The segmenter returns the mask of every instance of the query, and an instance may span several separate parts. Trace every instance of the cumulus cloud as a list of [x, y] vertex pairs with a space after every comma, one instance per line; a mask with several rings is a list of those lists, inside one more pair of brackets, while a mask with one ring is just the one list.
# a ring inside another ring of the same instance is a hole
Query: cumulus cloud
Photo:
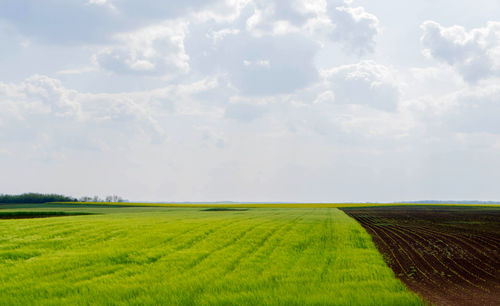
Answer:
[[287, 34], [275, 36], [269, 35], [255, 36], [247, 32], [232, 31], [214, 43], [210, 36], [201, 34], [205, 32], [206, 24], [200, 24], [198, 28], [193, 29], [194, 33], [185, 39], [186, 51], [189, 55], [193, 70], [199, 71], [205, 74], [227, 74], [230, 82], [244, 95], [268, 95], [289, 93], [307, 86], [317, 79], [317, 71], [313, 63], [314, 55], [319, 47], [317, 43], [300, 34]]
[[251, 12], [245, 23], [246, 30], [250, 32], [252, 35], [259, 36], [269, 34], [275, 34], [288, 33], [294, 31], [300, 31], [300, 29], [308, 19], [313, 18], [317, 15], [310, 3], [306, 3], [303, 1], [294, 0], [290, 1], [284, 0], [265, 1], [257, 0], [246, 7], [247, 11]]
[[164, 74], [172, 71], [177, 72], [185, 73], [189, 71], [189, 57], [186, 53], [184, 47], [184, 39], [187, 33], [187, 23], [180, 21], [167, 21], [162, 24], [151, 26], [128, 33], [123, 33], [115, 36], [117, 45], [105, 48], [96, 55], [96, 62], [103, 68], [119, 73], [160, 74]]
[[0, 121], [9, 127], [8, 132], [4, 130], [0, 135], [3, 140], [18, 141], [41, 138], [44, 146], [55, 146], [62, 147], [85, 143], [94, 143], [98, 140], [103, 143], [110, 143], [121, 142], [124, 138], [139, 134], [146, 134], [152, 139], [161, 139], [164, 135], [164, 131], [159, 125], [149, 104], [150, 97], [140, 94], [85, 94], [64, 87], [59, 80], [39, 75], [35, 75], [20, 83], [0, 83], [0, 106], [3, 110], [0, 114]]
[[335, 26], [332, 32], [331, 37], [334, 41], [338, 41], [344, 44], [345, 48], [349, 51], [359, 55], [363, 55], [374, 51], [375, 43], [375, 39], [380, 30], [378, 18], [374, 15], [365, 11], [364, 7], [336, 6], [330, 3], [328, 10], [328, 14]]
[[467, 85], [459, 73], [451, 66], [441, 64], [436, 66], [431, 66], [423, 68], [411, 68], [405, 76], [403, 76], [405, 84], [410, 84], [404, 88], [402, 99], [410, 100], [416, 97], [429, 96], [440, 96], [459, 90]]
[[377, 109], [388, 111], [396, 111], [400, 94], [400, 85], [397, 80], [396, 72], [389, 68], [372, 61], [362, 61], [356, 64], [339, 66], [323, 72], [323, 76], [327, 81], [333, 93], [330, 95], [328, 90], [318, 98], [323, 99], [330, 97], [335, 103], [365, 105]]
[[427, 21], [422, 24], [423, 33], [421, 40], [424, 47], [423, 51], [425, 55], [455, 67], [466, 81], [473, 82], [492, 76], [500, 76], [500, 22], [489, 22], [486, 27], [472, 29], [468, 32], [463, 26], [457, 26], [445, 27], [434, 21]]
[[464, 88], [439, 96], [425, 96], [412, 100], [406, 101], [404, 108], [407, 108], [427, 124], [433, 135], [463, 133], [467, 134], [480, 133], [487, 133], [500, 135], [500, 127], [498, 124], [498, 116], [500, 113], [500, 87], [497, 82], [483, 82], [480, 86], [465, 86]]
[[257, 96], [289, 93], [307, 86], [317, 79], [317, 71], [313, 63], [314, 56], [320, 47], [318, 43], [301, 30], [300, 26], [311, 14], [306, 10], [301, 10], [295, 2], [281, 1], [250, 1], [240, 8], [238, 18], [230, 21], [213, 19], [195, 22], [190, 25], [190, 32], [185, 41], [186, 51], [190, 58], [190, 63], [194, 72], [200, 72], [204, 74], [222, 74], [227, 76], [232, 85], [243, 95], [253, 95]]
[[378, 18], [361, 7], [351, 7], [351, 1], [336, 0], [327, 2], [322, 0], [300, 1], [278, 1], [255, 1], [253, 12], [246, 22], [246, 29], [254, 35], [259, 36], [268, 34], [305, 33], [318, 36], [314, 39], [322, 40], [328, 36], [331, 40], [342, 44], [346, 50], [360, 56], [374, 51], [375, 39], [380, 31]]
[[[198, 123], [224, 118], [224, 110], [218, 105], [210, 106], [200, 100], [199, 96], [218, 87], [217, 79], [207, 78], [193, 82], [162, 87], [155, 90], [119, 93], [86, 93], [68, 88], [62, 84], [60, 80], [41, 75], [35, 75], [19, 83], [0, 83], [0, 142], [4, 145], [18, 143], [41, 152], [56, 152], [75, 149], [80, 150], [109, 150], [113, 148], [126, 148], [138, 142], [148, 145], [160, 145], [172, 137], [176, 137], [182, 126], [186, 134]], [[181, 132], [180, 139], [184, 136]]]
[[[42, 5], [39, 1], [24, 0], [15, 2], [0, 1], [0, 20], [36, 43], [45, 44], [84, 45], [92, 56], [90, 62], [73, 65], [62, 64], [57, 70], [61, 76], [79, 75], [83, 72], [101, 73], [97, 68], [123, 76], [124, 84], [133, 76], [152, 77], [162, 81], [184, 77], [194, 79], [204, 75], [226, 75], [232, 85], [242, 95], [258, 96], [291, 93], [311, 85], [317, 80], [318, 73], [314, 58], [326, 40], [331, 39], [346, 46], [349, 53], [364, 54], [373, 51], [374, 38], [378, 31], [378, 19], [360, 7], [352, 7], [350, 1], [298, 0], [291, 1], [281, 0], [267, 1], [257, 0], [225, 1], [188, 1], [159, 3], [154, 1], [108, 0], [87, 0], [64, 2], [49, 0]], [[84, 67], [79, 69], [68, 69], [72, 67]]]
[[[50, 113], [56, 117], [67, 117], [76, 119], [80, 117], [81, 113], [81, 105], [75, 99], [76, 92], [72, 90], [66, 90], [59, 80], [49, 78], [45, 76], [36, 75], [29, 78], [24, 82], [20, 84], [9, 84], [1, 83], [0, 90], [0, 102], [4, 109], [11, 110], [11, 113], [17, 114], [17, 118], [23, 119], [23, 116], [27, 114], [41, 113], [45, 114]], [[7, 117], [4, 112], [3, 117]]]
[[[338, 1], [329, 4], [334, 7], [334, 12], [328, 15], [326, 3], [322, 1], [278, 1], [244, 1], [238, 4], [226, 4], [226, 9], [232, 6], [232, 17], [224, 18], [209, 9], [174, 20], [169, 20], [137, 30], [115, 35], [115, 44], [102, 49], [95, 57], [100, 67], [119, 73], [130, 73], [148, 75], [158, 75], [193, 72], [192, 73], [227, 75], [232, 85], [243, 95], [269, 95], [290, 93], [308, 86], [317, 80], [317, 71], [314, 61], [314, 57], [321, 47], [321, 41], [327, 37], [348, 46], [349, 51], [360, 55], [373, 51], [374, 38], [378, 31], [378, 21], [376, 17], [366, 12], [361, 7], [355, 8], [350, 7], [348, 2]], [[324, 26], [325, 30], [317, 30]]]

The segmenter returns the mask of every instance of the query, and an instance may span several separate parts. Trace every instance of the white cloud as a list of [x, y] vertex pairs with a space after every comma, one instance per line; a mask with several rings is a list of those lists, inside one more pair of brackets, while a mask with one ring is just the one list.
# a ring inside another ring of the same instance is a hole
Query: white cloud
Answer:
[[313, 9], [303, 5], [302, 1], [295, 0], [291, 1], [282, 0], [266, 1], [257, 0], [253, 2], [253, 12], [250, 17], [246, 20], [246, 30], [255, 36], [260, 36], [272, 33], [279, 35], [288, 33], [293, 30], [299, 28], [310, 18], [314, 17], [315, 13]]
[[415, 136], [415, 132], [418, 128], [422, 128], [423, 124], [414, 118], [411, 114], [405, 113], [389, 113], [374, 109], [356, 106], [349, 108], [341, 115], [336, 118], [336, 122], [343, 132], [350, 136], [351, 139], [343, 141], [350, 144], [363, 145], [369, 144], [373, 148], [381, 148], [385, 149], [388, 144], [401, 145], [405, 139], [410, 139]]
[[488, 22], [487, 26], [482, 28], [477, 28], [467, 31], [463, 26], [457, 26], [445, 27], [434, 21], [426, 21], [422, 25], [423, 34], [421, 38], [422, 43], [425, 49], [423, 51], [426, 56], [446, 63], [455, 67], [466, 81], [475, 82], [481, 79], [496, 75], [500, 75], [500, 63], [498, 59], [500, 52], [500, 22]]
[[333, 91], [335, 103], [365, 105], [374, 108], [389, 111], [394, 111], [397, 109], [400, 93], [400, 88], [401, 84], [397, 80], [397, 73], [392, 69], [379, 64], [373, 61], [362, 61], [356, 64], [339, 66], [323, 72], [323, 76], [328, 82], [330, 87]]
[[0, 127], [0, 142], [4, 145], [15, 143], [24, 145], [37, 150], [40, 154], [44, 152], [50, 155], [55, 152], [77, 149], [88, 150], [110, 150], [114, 147], [125, 148], [132, 146], [139, 141], [149, 143], [149, 145], [163, 143], [170, 137], [176, 137], [179, 126], [186, 126], [185, 133], [189, 133], [193, 123], [223, 119], [224, 111], [219, 105], [209, 106], [198, 100], [197, 96], [219, 87], [217, 80], [208, 78], [190, 83], [167, 86], [150, 91], [107, 94], [103, 93], [96, 94], [79, 92], [65, 87], [59, 80], [45, 76], [35, 75], [20, 83], [0, 83]]
[[0, 83], [0, 107], [4, 110], [0, 114], [0, 121], [4, 122], [9, 128], [8, 133], [3, 132], [0, 136], [5, 141], [11, 141], [15, 142], [32, 139], [41, 139], [41, 144], [45, 149], [73, 147], [82, 143], [118, 143], [122, 146], [125, 138], [142, 135], [154, 141], [158, 141], [165, 137], [165, 131], [160, 126], [152, 108], [151, 102], [154, 98], [163, 96], [162, 91], [150, 93], [104, 94], [88, 94], [65, 88], [59, 80], [44, 76], [36, 75], [19, 84], [11, 83]]
[[363, 55], [374, 51], [375, 43], [375, 38], [380, 31], [379, 26], [379, 21], [376, 16], [365, 11], [364, 7], [357, 7], [355, 8], [347, 6], [335, 6], [330, 4], [328, 8], [328, 14], [335, 26], [335, 27], [331, 35], [332, 40], [342, 42], [347, 50], [359, 55]]
[[[84, 35], [79, 34], [80, 29], [70, 29], [76, 34], [66, 39], [53, 29], [22, 23], [26, 28], [19, 27], [20, 31], [36, 38], [47, 39], [51, 37], [61, 43], [75, 42], [88, 44], [94, 53], [92, 60], [95, 66], [125, 77], [113, 81], [130, 84], [132, 76], [141, 76], [170, 81], [183, 77], [197, 78], [201, 75], [227, 75], [233, 87], [238, 89], [241, 94], [256, 95], [266, 95], [290, 93], [308, 86], [317, 79], [317, 70], [313, 59], [327, 38], [349, 45], [349, 49], [361, 54], [369, 52], [373, 49], [373, 37], [377, 31], [377, 19], [362, 8], [351, 8], [349, 1], [335, 1], [329, 5], [336, 6], [333, 23], [327, 14], [327, 3], [322, 0], [294, 1], [217, 1], [211, 6], [202, 1], [190, 1], [183, 4], [158, 4], [152, 1], [137, 3], [126, 0], [98, 1], [86, 2], [85, 13], [78, 18], [89, 19], [94, 16], [99, 16]], [[95, 70], [88, 64], [79, 69], [58, 69], [59, 75], [77, 75]], [[72, 15], [73, 10], [81, 9], [76, 3], [57, 8]], [[50, 19], [52, 15], [48, 10], [41, 10], [39, 19]], [[49, 2], [47, 8], [58, 5]], [[148, 21], [142, 20], [148, 12]], [[165, 10], [170, 12], [160, 17]], [[8, 19], [14, 24], [19, 21]], [[151, 14], [153, 6], [157, 9]], [[100, 30], [93, 31], [94, 26]]]
[[161, 24], [148, 27], [128, 33], [125, 33], [116, 35], [117, 45], [100, 51], [96, 56], [97, 63], [104, 68], [119, 73], [132, 73], [163, 74], [173, 72], [178, 72], [185, 73], [189, 72], [189, 57], [186, 53], [184, 47], [184, 40], [187, 33], [187, 23], [182, 21], [168, 21]]
[[240, 30], [238, 29], [234, 29], [226, 28], [224, 29], [219, 30], [215, 31], [212, 31], [206, 34], [206, 36], [212, 39], [214, 45], [225, 37], [229, 35], [235, 35], [240, 33]]
[[[241, 94], [262, 95], [290, 93], [305, 87], [317, 79], [317, 70], [313, 61], [324, 35], [328, 35], [339, 41], [345, 42], [359, 53], [367, 53], [373, 45], [373, 37], [376, 33], [376, 18], [360, 8], [341, 7], [337, 10], [340, 14], [334, 31], [339, 33], [332, 36], [329, 32], [334, 28], [326, 14], [326, 4], [322, 1], [293, 2], [283, 1], [268, 2], [264, 1], [256, 1], [229, 5], [239, 12], [232, 15], [232, 19], [222, 19], [208, 10], [179, 19], [166, 21], [127, 33], [123, 33], [115, 36], [116, 43], [101, 50], [95, 58], [101, 67], [119, 73], [131, 73], [147, 75], [186, 73], [203, 73], [227, 74], [233, 86], [240, 90]], [[320, 30], [323, 24], [328, 31]]]
[[[468, 150], [485, 149], [498, 150], [498, 142], [484, 142], [488, 139], [495, 139], [500, 137], [500, 128], [498, 124], [498, 116], [500, 112], [500, 87], [497, 79], [482, 81], [477, 84], [463, 84], [459, 87], [446, 93], [424, 94], [417, 98], [407, 100], [403, 102], [400, 108], [405, 114], [411, 114], [412, 118], [421, 122], [426, 141], [437, 144], [443, 144], [445, 149], [447, 145], [459, 147], [467, 142]], [[475, 142], [478, 146], [474, 147]]]
[[[50, 114], [56, 117], [66, 117], [74, 119], [78, 119], [81, 115], [81, 105], [75, 99], [76, 92], [72, 90], [66, 90], [59, 80], [53, 79], [44, 76], [36, 75], [29, 78], [21, 84], [7, 84], [1, 83], [0, 90], [1, 97], [0, 102], [5, 109], [9, 109], [16, 113], [18, 119], [24, 119], [24, 115], [29, 114]], [[2, 114], [9, 120], [9, 114]]]
[[459, 73], [457, 73], [453, 67], [445, 64], [438, 64], [440, 65], [421, 68], [412, 68], [407, 71], [406, 75], [402, 75], [401, 77], [408, 86], [405, 86], [403, 93], [403, 99], [409, 100], [417, 97], [428, 96], [441, 96], [461, 89], [467, 85]]
[[186, 39], [186, 51], [190, 57], [190, 64], [193, 70], [206, 74], [222, 74], [227, 75], [230, 82], [243, 95], [268, 95], [289, 93], [305, 87], [315, 81], [317, 77], [317, 72], [313, 61], [315, 52], [320, 48], [316, 43], [303, 35], [291, 34], [275, 36], [269, 35], [255, 36], [245, 32], [226, 36], [215, 44], [211, 39], [196, 33], [198, 31], [205, 32], [206, 24], [201, 24], [193, 30], [194, 34]]
[[354, 52], [357, 56], [374, 52], [375, 38], [380, 31], [378, 18], [374, 15], [365, 11], [364, 7], [351, 7], [351, 1], [336, 0], [327, 2], [323, 0], [295, 1], [287, 1], [277, 0], [275, 1], [255, 1], [252, 12], [246, 20], [246, 30], [253, 35], [260, 37], [264, 35], [282, 35], [292, 33], [299, 33], [315, 36], [311, 38], [321, 42], [328, 38], [343, 45], [347, 52]]

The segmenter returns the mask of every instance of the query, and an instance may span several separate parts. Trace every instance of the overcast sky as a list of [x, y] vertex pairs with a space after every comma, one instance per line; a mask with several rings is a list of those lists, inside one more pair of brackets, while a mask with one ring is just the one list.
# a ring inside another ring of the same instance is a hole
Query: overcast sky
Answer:
[[0, 193], [51, 192], [76, 196], [116, 194], [135, 201], [286, 201], [301, 202], [389, 201], [430, 199], [500, 200], [500, 1], [494, 0], [388, 0], [384, 1], [362, 0], [187, 0], [183, 1], [125, 0], [0, 0]]

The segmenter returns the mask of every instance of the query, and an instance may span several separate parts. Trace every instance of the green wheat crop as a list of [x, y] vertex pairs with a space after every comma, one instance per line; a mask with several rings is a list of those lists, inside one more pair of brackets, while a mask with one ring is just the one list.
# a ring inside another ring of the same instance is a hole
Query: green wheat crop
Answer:
[[421, 300], [405, 288], [394, 276], [374, 246], [369, 236], [360, 225], [336, 208], [252, 208], [247, 211], [207, 211], [197, 208], [68, 208], [64, 211], [100, 213], [95, 215], [15, 220], [0, 220], [0, 305], [96, 305], [146, 304], [155, 305], [355, 305], [422, 305]]

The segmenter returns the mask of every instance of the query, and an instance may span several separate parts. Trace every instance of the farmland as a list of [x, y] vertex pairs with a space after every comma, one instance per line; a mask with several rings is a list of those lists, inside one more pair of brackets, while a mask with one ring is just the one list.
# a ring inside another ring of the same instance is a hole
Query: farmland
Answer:
[[409, 288], [418, 293], [427, 300], [438, 305], [496, 305], [500, 299], [500, 208], [489, 208], [430, 206], [394, 207], [344, 208], [345, 212], [356, 219], [373, 237], [375, 243], [395, 273]]
[[380, 305], [422, 305], [421, 300], [398, 280], [378, 252], [369, 235], [357, 222], [336, 208], [320, 207], [301, 207], [287, 208], [271, 207], [232, 209], [197, 207], [103, 207], [88, 205], [38, 205], [0, 206], [0, 211], [50, 212], [61, 211], [68, 213], [94, 213], [90, 215], [63, 216], [29, 219], [0, 219], [0, 305], [14, 305], [153, 304], [170, 304], [189, 305], [193, 304], [284, 305], [325, 304]]

